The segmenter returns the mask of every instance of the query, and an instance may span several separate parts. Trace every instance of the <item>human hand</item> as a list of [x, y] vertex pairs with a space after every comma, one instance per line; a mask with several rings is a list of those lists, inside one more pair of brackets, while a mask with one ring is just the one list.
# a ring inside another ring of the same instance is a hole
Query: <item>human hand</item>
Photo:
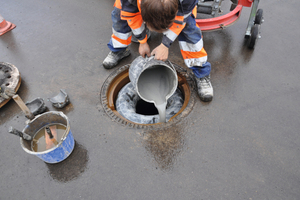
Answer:
[[169, 48], [164, 45], [165, 44], [161, 44], [155, 48], [151, 53], [151, 55], [155, 55], [155, 59], [165, 61], [168, 59]]
[[139, 47], [139, 52], [141, 56], [145, 58], [145, 56], [146, 54], [149, 58], [151, 56], [150, 52], [150, 48], [147, 42], [143, 44], [140, 44]]

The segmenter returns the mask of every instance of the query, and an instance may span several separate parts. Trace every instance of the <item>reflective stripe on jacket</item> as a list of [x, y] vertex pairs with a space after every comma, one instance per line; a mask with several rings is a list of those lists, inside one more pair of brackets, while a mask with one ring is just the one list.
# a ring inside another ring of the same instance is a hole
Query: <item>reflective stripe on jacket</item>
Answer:
[[[147, 36], [141, 13], [140, 5], [142, 0], [115, 0], [115, 7], [121, 9], [121, 20], [127, 20], [128, 24], [132, 30], [133, 33], [139, 41], [141, 43], [147, 43]], [[193, 11], [195, 11], [195, 7], [199, 0], [178, 0], [178, 12], [174, 22], [170, 28], [165, 31], [162, 42], [165, 46], [169, 47], [177, 37], [185, 26], [184, 19], [192, 14]]]

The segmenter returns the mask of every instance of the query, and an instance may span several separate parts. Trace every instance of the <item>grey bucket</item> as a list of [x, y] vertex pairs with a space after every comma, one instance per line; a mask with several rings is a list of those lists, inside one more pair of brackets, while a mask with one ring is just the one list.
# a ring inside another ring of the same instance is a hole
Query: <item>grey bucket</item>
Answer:
[[139, 83], [141, 75], [147, 73], [149, 69], [158, 68], [164, 68], [165, 70], [163, 71], [167, 80], [169, 84], [168, 92], [166, 96], [166, 100], [168, 100], [175, 92], [177, 88], [178, 84], [178, 80], [177, 73], [174, 67], [170, 61], [166, 61], [166, 62], [154, 59], [154, 56], [150, 57], [143, 58], [142, 56], [138, 56], [131, 64], [129, 70], [129, 78], [134, 87], [135, 90], [141, 98], [145, 101], [150, 103], [154, 103], [153, 99], [148, 98], [146, 94], [142, 93], [144, 92], [139, 89]]

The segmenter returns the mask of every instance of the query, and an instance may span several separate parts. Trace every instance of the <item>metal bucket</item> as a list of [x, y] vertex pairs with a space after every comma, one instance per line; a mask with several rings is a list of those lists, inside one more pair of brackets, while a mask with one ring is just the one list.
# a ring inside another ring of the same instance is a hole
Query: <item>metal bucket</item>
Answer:
[[47, 163], [57, 163], [62, 161], [68, 157], [72, 152], [74, 148], [75, 142], [72, 133], [70, 129], [69, 121], [66, 115], [62, 112], [50, 111], [37, 116], [27, 124], [23, 131], [25, 133], [33, 137], [41, 128], [47, 125], [54, 124], [54, 123], [66, 125], [66, 129], [62, 136], [61, 140], [58, 140], [58, 144], [56, 147], [40, 152], [36, 152], [32, 150], [31, 145], [31, 141], [25, 140], [22, 138], [20, 138], [20, 143], [25, 152], [30, 154], [35, 155]]
[[162, 68], [164, 69], [165, 77], [169, 84], [168, 92], [166, 96], [166, 101], [174, 94], [177, 88], [178, 82], [177, 72], [171, 62], [168, 61], [166, 62], [154, 59], [154, 56], [147, 58], [143, 58], [141, 55], [134, 60], [130, 66], [129, 71], [129, 78], [134, 87], [135, 90], [141, 98], [145, 101], [150, 103], [154, 103], [155, 102], [151, 99], [147, 98], [147, 94], [143, 93], [144, 91], [140, 90], [139, 88], [139, 84], [140, 78], [142, 74], [145, 75], [150, 69], [157, 68]]

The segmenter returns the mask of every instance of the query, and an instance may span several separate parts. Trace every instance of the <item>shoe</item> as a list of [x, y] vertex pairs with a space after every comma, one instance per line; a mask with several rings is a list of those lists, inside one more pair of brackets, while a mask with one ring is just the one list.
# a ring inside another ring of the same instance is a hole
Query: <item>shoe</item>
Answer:
[[[151, 35], [151, 33], [149, 29], [147, 27], [146, 29], [147, 39], [149, 39]], [[131, 41], [135, 43], [139, 43], [138, 39], [133, 35], [132, 36]]]
[[210, 76], [205, 76], [207, 77], [199, 78], [195, 77], [196, 83], [197, 83], [198, 93], [199, 96], [202, 101], [207, 102], [211, 101], [213, 97], [213, 88], [210, 81]]
[[103, 63], [103, 67], [107, 69], [110, 69], [114, 67], [118, 64], [120, 60], [130, 55], [131, 54], [129, 49], [127, 47], [125, 50], [117, 51], [119, 52], [114, 52], [110, 51], [106, 58], [104, 59]]

